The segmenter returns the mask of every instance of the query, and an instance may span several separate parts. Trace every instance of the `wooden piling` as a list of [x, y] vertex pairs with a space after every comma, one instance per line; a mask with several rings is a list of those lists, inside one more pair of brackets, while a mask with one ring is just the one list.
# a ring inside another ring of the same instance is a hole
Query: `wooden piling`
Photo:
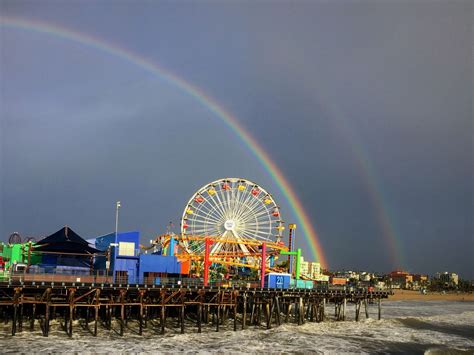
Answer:
[[247, 309], [247, 295], [245, 292], [242, 298], [242, 305], [243, 309], [242, 316], [242, 329], [243, 331], [246, 327]]
[[381, 320], [381, 316], [382, 308], [381, 303], [381, 299], [379, 296], [378, 301], [378, 320]]
[[[186, 317], [197, 321], [197, 331], [202, 333], [202, 322], [209, 323], [209, 312], [211, 312], [216, 333], [233, 316], [233, 329], [237, 330], [238, 322], [241, 322], [241, 328], [246, 329], [249, 324], [257, 327], [263, 324], [268, 329], [285, 321], [302, 324], [306, 321], [324, 321], [326, 316], [326, 306], [333, 303], [335, 319], [341, 321], [346, 319], [347, 302], [355, 303], [355, 321], [359, 320], [362, 305], [368, 318], [368, 299], [378, 301], [378, 316], [381, 320], [381, 299], [389, 297], [387, 292], [317, 291], [293, 289], [283, 290], [250, 289], [246, 288], [188, 288], [127, 286], [127, 288], [114, 285], [96, 287], [71, 285], [61, 287], [30, 285], [25, 293], [25, 286], [19, 287], [2, 288], [0, 295], [0, 313], [6, 321], [12, 320], [12, 325], [7, 329], [14, 335], [21, 331], [24, 316], [29, 323], [29, 329], [34, 330], [34, 321], [38, 318], [44, 336], [49, 336], [49, 322], [55, 317], [61, 317], [61, 323], [68, 336], [72, 338], [74, 320], [79, 320], [80, 324], [93, 335], [97, 336], [99, 328], [112, 329], [112, 317], [117, 320], [120, 328], [115, 330], [123, 336], [128, 326], [138, 334], [143, 335], [148, 321], [155, 330], [159, 319], [162, 335], [166, 328], [166, 317], [173, 317], [178, 328], [175, 332], [185, 333]], [[92, 320], [95, 326], [89, 325]]]

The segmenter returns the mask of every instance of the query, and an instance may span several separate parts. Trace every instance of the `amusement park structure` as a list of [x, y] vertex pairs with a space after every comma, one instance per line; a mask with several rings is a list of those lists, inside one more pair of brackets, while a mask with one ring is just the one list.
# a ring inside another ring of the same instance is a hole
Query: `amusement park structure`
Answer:
[[258, 281], [260, 287], [264, 288], [266, 276], [278, 274], [289, 284], [292, 275], [297, 282], [300, 278], [300, 262], [301, 250], [294, 248], [295, 225], [290, 223], [288, 247], [282, 240], [285, 228], [279, 206], [271, 194], [258, 184], [242, 178], [223, 178], [209, 183], [198, 189], [185, 204], [180, 226], [180, 234], [174, 234], [170, 227], [166, 233], [155, 238], [148, 247], [140, 244], [140, 232], [118, 232], [117, 223], [115, 232], [85, 240], [67, 226], [37, 242], [29, 239], [23, 244], [18, 233], [13, 233], [8, 244], [0, 243], [0, 278], [8, 279], [12, 273], [24, 272], [20, 277], [24, 280], [37, 280], [54, 277], [57, 282], [71, 279], [111, 281], [127, 284], [139, 283], [158, 284], [163, 277], [180, 278], [185, 276], [206, 286], [211, 283], [230, 281]]
[[196, 275], [203, 275], [205, 286], [209, 281], [209, 271], [212, 267], [225, 266], [229, 272], [233, 268], [233, 276], [251, 269], [260, 270], [260, 280], [263, 288], [265, 272], [270, 271], [281, 272], [275, 265], [275, 261], [282, 252], [288, 252], [288, 247], [282, 241], [283, 232], [285, 228], [280, 212], [280, 208], [271, 194], [254, 182], [240, 178], [223, 178], [204, 185], [193, 194], [186, 204], [182, 215], [179, 235], [171, 234], [162, 235], [152, 242], [155, 245], [159, 244], [170, 249], [170, 255], [175, 255], [181, 260], [190, 260]]
[[334, 304], [335, 320], [346, 320], [346, 302], [355, 303], [355, 321], [359, 320], [361, 306], [365, 307], [365, 316], [369, 317], [369, 304], [378, 302], [378, 319], [381, 319], [381, 300], [389, 296], [388, 292], [332, 288], [318, 281], [301, 277], [301, 249], [295, 247], [296, 224], [289, 224], [289, 240], [287, 245], [282, 241], [284, 226], [279, 207], [270, 193], [255, 183], [241, 178], [223, 178], [205, 185], [195, 192], [185, 206], [178, 235], [170, 230], [151, 241], [149, 246], [141, 245], [139, 231], [118, 232], [118, 210], [120, 203], [116, 205], [116, 227], [114, 232], [86, 240], [67, 226], [38, 241], [28, 239], [23, 244], [18, 233], [12, 234], [7, 244], [0, 243], [0, 321], [11, 322], [11, 335], [23, 330], [24, 321], [29, 320], [29, 329], [34, 330], [37, 321], [44, 336], [48, 336], [51, 319], [63, 319], [59, 324], [71, 338], [74, 321], [79, 319], [94, 336], [98, 335], [98, 326], [102, 324], [110, 331], [118, 321], [120, 336], [129, 326], [128, 320], [136, 320], [139, 329], [134, 332], [142, 336], [148, 327], [150, 332], [156, 332], [159, 319], [159, 332], [165, 333], [167, 319], [175, 318], [182, 334], [185, 328], [185, 320], [196, 323], [198, 332], [210, 323], [216, 330], [225, 325], [227, 319], [233, 319], [233, 330], [239, 322], [243, 330], [250, 326], [260, 327], [263, 318], [267, 328], [287, 322], [323, 321], [329, 317], [325, 307]]

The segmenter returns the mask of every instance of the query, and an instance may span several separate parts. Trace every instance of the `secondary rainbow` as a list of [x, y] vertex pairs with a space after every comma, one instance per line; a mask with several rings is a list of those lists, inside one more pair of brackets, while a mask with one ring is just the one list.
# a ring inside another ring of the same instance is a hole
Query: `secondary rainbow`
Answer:
[[391, 261], [391, 266], [396, 269], [402, 268], [406, 265], [400, 238], [389, 212], [389, 207], [384, 196], [382, 185], [376, 175], [375, 170], [370, 155], [357, 132], [356, 127], [351, 127], [351, 122], [337, 104], [333, 104], [331, 99], [323, 96], [319, 91], [320, 106], [326, 108], [338, 130], [349, 144], [358, 167], [358, 171], [365, 185], [375, 211], [379, 225], [381, 228], [382, 235], [385, 240]]
[[178, 88], [198, 101], [223, 121], [229, 129], [233, 131], [264, 167], [288, 202], [296, 217], [299, 228], [307, 240], [313, 257], [326, 267], [328, 266], [319, 238], [314, 226], [294, 190], [277, 165], [250, 134], [242, 127], [237, 119], [201, 89], [176, 75], [158, 64], [118, 46], [76, 31], [34, 20], [9, 17], [0, 17], [0, 24], [5, 27], [30, 31], [41, 33], [76, 42], [88, 47], [94, 48], [132, 63], [155, 75], [161, 79]]

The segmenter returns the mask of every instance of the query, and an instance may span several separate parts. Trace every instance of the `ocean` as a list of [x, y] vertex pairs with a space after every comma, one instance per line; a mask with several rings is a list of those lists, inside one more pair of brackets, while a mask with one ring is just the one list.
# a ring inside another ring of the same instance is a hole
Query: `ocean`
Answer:
[[[165, 335], [158, 335], [152, 328], [145, 329], [143, 337], [135, 334], [136, 324], [127, 329], [124, 337], [120, 337], [116, 330], [108, 331], [100, 328], [99, 335], [96, 339], [76, 322], [72, 339], [68, 338], [58, 322], [53, 322], [49, 338], [43, 337], [37, 323], [35, 331], [25, 330], [13, 337], [9, 333], [9, 325], [0, 325], [2, 332], [0, 336], [1, 353], [57, 353], [62, 352], [85, 353], [115, 353], [119, 352], [136, 353], [174, 353], [178, 352], [199, 353], [273, 353], [277, 354], [340, 353], [377, 353], [474, 354], [474, 302], [411, 301], [383, 301], [382, 320], [377, 320], [377, 306], [370, 306], [370, 319], [365, 319], [365, 313], [361, 311], [362, 320], [356, 323], [354, 319], [354, 308], [348, 305], [346, 322], [327, 321], [320, 323], [307, 323], [303, 325], [287, 324], [269, 329], [252, 327], [234, 332], [232, 328], [232, 321], [222, 327], [218, 334], [212, 326], [203, 327], [203, 332], [198, 334], [195, 326], [191, 323], [187, 324], [186, 334], [179, 334], [179, 328], [171, 323]], [[328, 313], [333, 309], [327, 308]]]

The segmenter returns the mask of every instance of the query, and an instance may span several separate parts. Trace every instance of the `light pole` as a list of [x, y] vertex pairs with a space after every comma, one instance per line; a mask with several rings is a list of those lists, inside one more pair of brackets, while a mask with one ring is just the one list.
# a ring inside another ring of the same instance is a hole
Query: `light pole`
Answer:
[[118, 227], [119, 214], [119, 210], [121, 206], [121, 205], [120, 201], [117, 201], [116, 204], [116, 216], [115, 233], [115, 243], [117, 243]]

